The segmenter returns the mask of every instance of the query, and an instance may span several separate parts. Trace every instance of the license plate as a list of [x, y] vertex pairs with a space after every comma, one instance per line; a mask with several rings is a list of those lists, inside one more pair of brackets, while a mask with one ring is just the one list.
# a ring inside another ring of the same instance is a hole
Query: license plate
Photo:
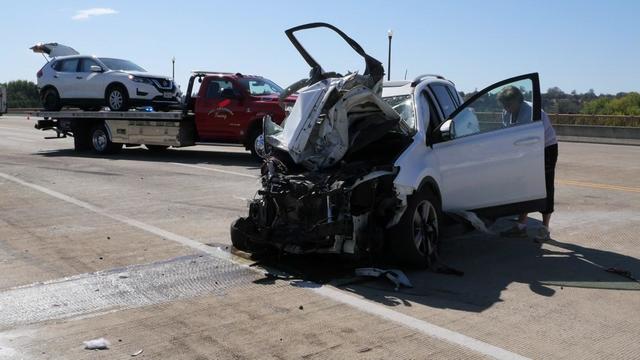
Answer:
[[163, 94], [164, 98], [172, 98], [173, 96], [173, 94], [168, 92], [166, 92]]

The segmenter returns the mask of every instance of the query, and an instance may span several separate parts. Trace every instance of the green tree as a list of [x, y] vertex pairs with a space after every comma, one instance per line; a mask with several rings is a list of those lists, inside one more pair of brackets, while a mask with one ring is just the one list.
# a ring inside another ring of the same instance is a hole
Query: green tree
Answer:
[[0, 84], [7, 88], [7, 106], [11, 108], [39, 107], [41, 104], [37, 87], [33, 82], [22, 80], [14, 80], [16, 81], [11, 81], [5, 84]]
[[640, 93], [634, 92], [630, 92], [621, 96], [611, 97], [601, 97], [591, 101], [586, 102], [583, 106], [581, 112], [587, 114], [614, 115], [640, 115]]

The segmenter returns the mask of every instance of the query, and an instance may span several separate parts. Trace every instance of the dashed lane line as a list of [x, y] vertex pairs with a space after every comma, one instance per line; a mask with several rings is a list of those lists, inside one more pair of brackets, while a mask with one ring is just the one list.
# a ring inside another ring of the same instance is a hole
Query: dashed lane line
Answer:
[[[308, 288], [315, 293], [356, 309], [405, 326], [415, 330], [425, 335], [457, 345], [496, 359], [527, 359], [527, 358], [507, 350], [422, 320], [396, 311], [377, 303], [365, 300], [331, 287], [310, 282], [306, 282], [303, 287]], [[117, 214], [48, 188], [28, 182], [8, 174], [0, 172], [0, 177], [80, 207], [93, 212], [129, 225], [203, 252], [228, 261], [233, 262], [231, 255], [218, 248], [214, 248], [187, 237], [176, 234], [122, 215]], [[249, 268], [246, 264], [237, 264]]]

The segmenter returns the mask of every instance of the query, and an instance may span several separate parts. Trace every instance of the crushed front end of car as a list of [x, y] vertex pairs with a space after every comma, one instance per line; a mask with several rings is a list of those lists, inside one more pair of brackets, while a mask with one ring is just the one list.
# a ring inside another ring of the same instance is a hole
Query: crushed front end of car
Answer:
[[[287, 89], [280, 97], [284, 98], [294, 91], [298, 93], [297, 101], [281, 127], [266, 117], [264, 121], [265, 160], [261, 169], [261, 188], [249, 206], [249, 215], [236, 220], [231, 227], [231, 236], [234, 247], [246, 251], [254, 251], [266, 247], [276, 248], [287, 253], [327, 253], [360, 255], [382, 250], [387, 226], [396, 216], [403, 205], [393, 185], [398, 169], [393, 165], [396, 159], [412, 141], [413, 129], [400, 119], [400, 115], [380, 97], [384, 73], [381, 63], [365, 53], [357, 43], [333, 26], [322, 23], [313, 23], [287, 30], [286, 34], [312, 68], [310, 78], [301, 80]], [[324, 27], [335, 31], [365, 60], [366, 68], [363, 74], [352, 73], [344, 76], [336, 73], [326, 73], [296, 40], [294, 32], [315, 27]]]

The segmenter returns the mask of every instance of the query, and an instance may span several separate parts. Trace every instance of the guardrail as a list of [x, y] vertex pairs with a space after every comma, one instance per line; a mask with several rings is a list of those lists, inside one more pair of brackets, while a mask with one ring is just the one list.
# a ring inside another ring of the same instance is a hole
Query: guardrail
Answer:
[[[619, 144], [627, 144], [640, 145], [640, 116], [602, 115], [570, 114], [548, 114], [551, 120], [555, 129], [559, 139], [563, 141], [580, 141]], [[9, 108], [7, 114], [21, 114], [26, 115], [27, 113], [42, 110], [38, 108]], [[499, 116], [501, 113], [483, 113], [483, 115], [488, 115]]]

